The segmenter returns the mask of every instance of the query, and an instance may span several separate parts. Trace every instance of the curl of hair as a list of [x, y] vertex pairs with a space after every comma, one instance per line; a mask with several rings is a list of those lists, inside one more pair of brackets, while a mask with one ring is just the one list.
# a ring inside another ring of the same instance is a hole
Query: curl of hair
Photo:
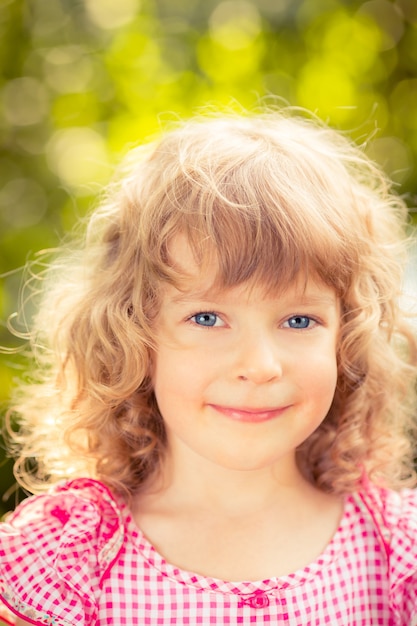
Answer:
[[[79, 475], [97, 476], [117, 491], [131, 493], [158, 469], [166, 445], [164, 425], [153, 394], [151, 372], [155, 341], [154, 323], [162, 284], [168, 282], [181, 288], [181, 278], [169, 253], [169, 243], [180, 233], [186, 236], [201, 267], [215, 256], [218, 268], [217, 283], [224, 288], [252, 280], [276, 291], [304, 272], [334, 288], [341, 302], [342, 315], [338, 355], [338, 382], [333, 404], [323, 423], [297, 450], [300, 467], [310, 481], [323, 490], [344, 494], [357, 488], [365, 471], [371, 479], [393, 488], [415, 484], [414, 466], [416, 342], [399, 305], [405, 254], [406, 207], [379, 169], [342, 135], [303, 115], [282, 111], [249, 116], [225, 116], [192, 120], [175, 128], [152, 145], [132, 150], [119, 180], [115, 182], [89, 218], [82, 245], [54, 260], [42, 281], [42, 301], [30, 332], [34, 365], [32, 382], [20, 384], [9, 418], [11, 436], [20, 455], [16, 462], [16, 478], [33, 493], [63, 478]], [[16, 433], [11, 426], [15, 419], [20, 426]]]

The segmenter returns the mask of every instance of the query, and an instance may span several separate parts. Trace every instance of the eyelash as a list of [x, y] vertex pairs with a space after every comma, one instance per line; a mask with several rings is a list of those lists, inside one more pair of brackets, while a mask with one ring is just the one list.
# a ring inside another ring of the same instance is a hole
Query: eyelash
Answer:
[[[202, 311], [189, 317], [187, 321], [197, 326], [205, 328], [211, 328], [215, 327], [218, 319], [221, 319], [219, 315], [213, 311]], [[285, 320], [284, 324], [289, 324], [290, 320], [294, 320], [298, 318], [300, 320], [308, 320], [308, 325], [300, 328], [292, 326], [283, 326], [295, 330], [308, 330], [315, 326], [320, 324], [319, 320], [311, 316], [307, 315], [296, 314], [292, 315]], [[196, 318], [203, 317], [205, 316], [207, 318], [212, 315], [215, 319], [213, 324], [199, 324], [196, 320]]]
[[308, 320], [309, 323], [308, 326], [300, 328], [289, 326], [289, 328], [291, 328], [295, 330], [308, 330], [315, 326], [320, 324], [320, 322], [315, 318], [311, 316], [307, 315], [304, 315], [296, 314], [291, 316], [283, 323], [286, 324], [290, 322], [290, 320], [300, 319], [303, 320]]
[[200, 312], [195, 314], [189, 317], [187, 321], [201, 327], [211, 328], [215, 326], [215, 323], [213, 325], [207, 324], [198, 324], [196, 320], [196, 318], [206, 316], [206, 317], [210, 316], [214, 316], [216, 318], [215, 322], [221, 317], [218, 314], [213, 311], [202, 311]]

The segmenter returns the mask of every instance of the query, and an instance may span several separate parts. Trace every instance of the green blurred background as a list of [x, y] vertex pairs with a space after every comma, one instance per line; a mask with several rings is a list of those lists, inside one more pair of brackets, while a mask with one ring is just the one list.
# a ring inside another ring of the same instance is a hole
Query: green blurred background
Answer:
[[[39, 250], [56, 246], [65, 232], [84, 214], [128, 147], [156, 133], [165, 120], [188, 116], [206, 105], [254, 108], [263, 97], [278, 96], [291, 105], [306, 107], [331, 124], [350, 133], [386, 169], [407, 199], [412, 221], [417, 189], [417, 2], [413, 0], [372, 0], [367, 2], [327, 0], [0, 0], [0, 275], [0, 345], [12, 348], [17, 345], [6, 329], [6, 319], [16, 309], [23, 264]], [[20, 357], [4, 354], [0, 358], [0, 402], [4, 412], [13, 379], [21, 375], [25, 365]], [[0, 515], [16, 504], [11, 467], [0, 443]]]

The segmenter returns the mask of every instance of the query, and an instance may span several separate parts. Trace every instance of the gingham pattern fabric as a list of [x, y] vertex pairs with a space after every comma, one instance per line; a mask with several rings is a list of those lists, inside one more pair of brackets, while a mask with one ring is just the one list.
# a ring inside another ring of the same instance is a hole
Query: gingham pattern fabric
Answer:
[[167, 563], [148, 542], [134, 524], [125, 505], [117, 501], [101, 483], [87, 479], [68, 482], [50, 495], [32, 497], [22, 503], [8, 521], [0, 526], [0, 590], [4, 603], [15, 613], [33, 624], [60, 626], [108, 626], [236, 625], [343, 626], [412, 626], [417, 624], [417, 492], [409, 490], [398, 493], [379, 490], [372, 487], [346, 499], [343, 518], [335, 536], [322, 555], [308, 567], [291, 575], [259, 582], [224, 582], [183, 571]]

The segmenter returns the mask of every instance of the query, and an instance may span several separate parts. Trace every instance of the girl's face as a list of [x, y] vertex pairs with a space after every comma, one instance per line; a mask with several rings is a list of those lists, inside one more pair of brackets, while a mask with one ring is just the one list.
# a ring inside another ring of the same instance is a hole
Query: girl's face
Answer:
[[174, 462], [187, 455], [196, 462], [205, 461], [228, 469], [251, 470], [295, 464], [295, 450], [320, 424], [327, 414], [333, 399], [337, 377], [336, 349], [339, 327], [339, 305], [334, 291], [327, 286], [310, 281], [291, 285], [285, 292], [266, 297], [257, 286], [244, 284], [221, 292], [209, 288], [216, 273], [202, 272], [197, 268], [191, 250], [185, 240], [178, 236], [170, 250], [176, 266], [186, 271], [190, 278], [184, 291], [165, 285], [156, 325], [157, 341], [153, 379], [156, 398], [166, 426], [169, 453]]

